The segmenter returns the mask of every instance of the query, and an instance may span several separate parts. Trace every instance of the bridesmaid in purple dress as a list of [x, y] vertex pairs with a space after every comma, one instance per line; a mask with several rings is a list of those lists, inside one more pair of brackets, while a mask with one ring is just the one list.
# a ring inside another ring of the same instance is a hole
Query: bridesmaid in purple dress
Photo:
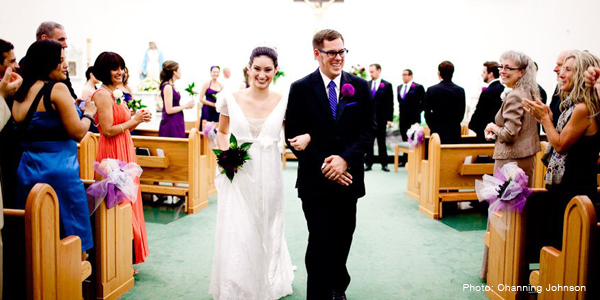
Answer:
[[159, 136], [164, 137], [172, 137], [185, 138], [186, 136], [183, 110], [193, 108], [195, 103], [191, 100], [184, 105], [180, 105], [180, 101], [181, 97], [179, 92], [175, 88], [174, 84], [181, 76], [179, 65], [177, 62], [171, 61], [164, 61], [160, 75], [161, 83], [161, 96], [163, 100], [162, 118], [159, 129]]
[[219, 82], [217, 80], [220, 74], [220, 66], [212, 66], [210, 70], [211, 74], [211, 81], [205, 83], [202, 87], [200, 94], [200, 100], [203, 105], [201, 115], [201, 121], [203, 120], [215, 122], [219, 122], [219, 113], [215, 110], [215, 105], [217, 98], [217, 94], [223, 90], [224, 86]]

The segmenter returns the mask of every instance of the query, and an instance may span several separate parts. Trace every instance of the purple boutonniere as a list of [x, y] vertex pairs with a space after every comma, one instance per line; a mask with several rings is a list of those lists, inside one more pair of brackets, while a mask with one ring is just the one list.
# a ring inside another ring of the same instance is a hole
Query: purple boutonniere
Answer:
[[382, 82], [381, 81], [379, 88], [381, 89], [385, 87], [385, 84]]
[[486, 91], [487, 89], [487, 87], [482, 87], [482, 91]]
[[412, 83], [411, 85], [411, 89], [412, 88], [416, 87], [415, 83]]
[[341, 93], [343, 97], [351, 97], [355, 94], [355, 90], [354, 88], [351, 84], [347, 83], [343, 85], [341, 89]]

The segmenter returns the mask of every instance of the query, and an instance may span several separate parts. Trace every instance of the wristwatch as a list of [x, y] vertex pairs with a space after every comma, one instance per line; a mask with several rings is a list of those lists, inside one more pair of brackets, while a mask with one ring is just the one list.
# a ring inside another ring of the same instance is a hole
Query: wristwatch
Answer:
[[95, 121], [94, 120], [93, 116], [89, 115], [91, 114], [84, 113], [82, 116], [82, 118], [86, 118], [90, 120], [93, 125]]

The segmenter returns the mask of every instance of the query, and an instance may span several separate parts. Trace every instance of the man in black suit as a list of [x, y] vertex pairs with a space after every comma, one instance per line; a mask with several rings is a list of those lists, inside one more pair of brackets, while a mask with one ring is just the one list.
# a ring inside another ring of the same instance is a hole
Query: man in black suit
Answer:
[[[313, 39], [313, 54], [320, 66], [316, 71], [293, 83], [290, 88], [286, 118], [285, 132], [288, 144], [299, 160], [298, 175], [296, 184], [309, 230], [309, 240], [305, 259], [308, 275], [307, 299], [346, 299], [345, 292], [350, 281], [346, 264], [356, 223], [356, 209], [357, 199], [365, 195], [363, 156], [373, 144], [376, 125], [373, 99], [367, 82], [342, 70], [346, 53], [342, 35], [334, 30], [327, 29], [317, 32]], [[311, 140], [308, 146], [300, 152], [290, 140], [300, 134], [310, 133]]]
[[[403, 141], [408, 141], [407, 130], [415, 123], [421, 123], [421, 113], [423, 109], [425, 98], [425, 90], [423, 86], [413, 81], [413, 72], [409, 69], [405, 69], [402, 73], [403, 84], [399, 85], [397, 88], [397, 94], [399, 105], [399, 119], [400, 131]], [[404, 166], [406, 162], [406, 155], [404, 155], [400, 158], [399, 165]]]
[[461, 137], [461, 122], [464, 117], [466, 102], [464, 89], [452, 82], [452, 78], [454, 70], [454, 65], [448, 61], [444, 61], [438, 65], [438, 76], [442, 81], [438, 84], [432, 86], [427, 89], [425, 101], [425, 119], [432, 133], [438, 133], [441, 139], [441, 143], [448, 144], [460, 143]]
[[[561, 103], [560, 94], [560, 89], [558, 83], [553, 94], [551, 102], [549, 106], [553, 114], [553, 122], [554, 126], [557, 126], [558, 119], [561, 113], [559, 108]], [[553, 70], [557, 76], [557, 82], [559, 79], [559, 75], [565, 60], [571, 50], [565, 50], [560, 52], [557, 58], [556, 65]]]
[[[381, 66], [378, 64], [372, 64], [369, 68], [370, 75], [372, 79], [369, 83], [375, 106], [375, 113], [377, 125], [376, 137], [378, 146], [379, 158], [383, 171], [389, 172], [387, 165], [388, 159], [386, 141], [386, 129], [391, 125], [393, 118], [393, 91], [391, 83], [390, 83], [380, 78], [381, 70]], [[374, 155], [373, 147], [370, 147], [366, 155], [365, 160], [366, 166], [365, 170], [370, 171], [374, 162]]]
[[483, 64], [483, 70], [482, 77], [484, 82], [488, 84], [488, 87], [483, 89], [481, 93], [474, 113], [473, 114], [469, 123], [469, 128], [476, 133], [476, 137], [475, 142], [480, 143], [486, 143], [484, 131], [488, 123], [494, 122], [495, 117], [502, 104], [501, 94], [504, 90], [504, 86], [500, 83], [498, 63], [494, 61], [488, 61]]

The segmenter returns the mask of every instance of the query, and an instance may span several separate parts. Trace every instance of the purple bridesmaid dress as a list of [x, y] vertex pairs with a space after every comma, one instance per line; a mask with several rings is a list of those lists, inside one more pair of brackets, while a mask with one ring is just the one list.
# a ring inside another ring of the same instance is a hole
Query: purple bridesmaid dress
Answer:
[[[183, 111], [178, 112], [174, 114], [167, 114], [165, 105], [164, 104], [164, 87], [169, 83], [164, 83], [161, 87], [161, 96], [163, 100], [162, 117], [159, 129], [159, 136], [164, 137], [171, 137], [184, 138], [186, 137], [185, 130], [184, 115]], [[174, 86], [172, 86], [173, 90], [173, 96], [172, 107], [179, 106], [181, 97], [179, 93], [176, 91]]]

